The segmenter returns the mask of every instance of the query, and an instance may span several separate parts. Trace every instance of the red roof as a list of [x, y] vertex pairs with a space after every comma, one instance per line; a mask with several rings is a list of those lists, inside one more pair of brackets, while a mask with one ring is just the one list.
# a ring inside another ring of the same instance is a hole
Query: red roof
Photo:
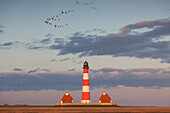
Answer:
[[103, 93], [99, 99], [100, 102], [103, 103], [111, 103], [111, 99], [108, 94]]
[[71, 94], [66, 93], [66, 95], [65, 93], [61, 100], [63, 103], [72, 103], [73, 102], [73, 98], [69, 95]]

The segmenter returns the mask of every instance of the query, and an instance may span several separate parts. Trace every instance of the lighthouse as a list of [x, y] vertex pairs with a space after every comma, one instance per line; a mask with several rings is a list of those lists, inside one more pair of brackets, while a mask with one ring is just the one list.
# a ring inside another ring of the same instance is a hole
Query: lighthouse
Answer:
[[83, 67], [83, 79], [82, 92], [82, 98], [81, 103], [88, 103], [92, 102], [90, 101], [90, 97], [89, 84], [89, 79], [88, 70], [89, 68], [88, 63], [89, 62], [85, 61]]

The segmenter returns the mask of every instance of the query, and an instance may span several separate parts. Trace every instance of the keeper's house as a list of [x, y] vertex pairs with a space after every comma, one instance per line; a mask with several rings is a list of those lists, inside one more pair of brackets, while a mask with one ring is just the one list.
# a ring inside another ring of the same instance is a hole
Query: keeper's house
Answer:
[[103, 93], [99, 99], [99, 103], [112, 103], [111, 99], [107, 93], [106, 95], [104, 91]]
[[65, 93], [61, 100], [61, 104], [64, 103], [73, 103], [73, 99], [70, 95], [70, 93], [69, 95], [67, 91], [66, 94]]

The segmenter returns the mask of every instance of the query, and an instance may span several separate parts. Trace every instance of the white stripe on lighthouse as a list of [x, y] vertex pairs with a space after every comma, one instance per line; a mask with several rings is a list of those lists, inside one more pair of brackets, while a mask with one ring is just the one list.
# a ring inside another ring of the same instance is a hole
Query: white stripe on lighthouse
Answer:
[[89, 79], [88, 73], [84, 73], [83, 76], [83, 80], [88, 79]]
[[82, 92], [89, 92], [89, 86], [82, 86]]
[[88, 100], [81, 100], [81, 103], [90, 103], [92, 101]]

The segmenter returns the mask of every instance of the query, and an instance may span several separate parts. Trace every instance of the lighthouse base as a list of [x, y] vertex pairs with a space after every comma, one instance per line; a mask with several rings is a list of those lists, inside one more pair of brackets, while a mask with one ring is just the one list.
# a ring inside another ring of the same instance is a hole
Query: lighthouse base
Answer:
[[74, 107], [78, 106], [80, 107], [83, 106], [87, 106], [85, 105], [90, 106], [95, 106], [93, 107], [98, 106], [117, 106], [117, 103], [56, 103], [57, 106], [76, 106]]
[[91, 103], [91, 101], [89, 100], [81, 100], [81, 103]]

